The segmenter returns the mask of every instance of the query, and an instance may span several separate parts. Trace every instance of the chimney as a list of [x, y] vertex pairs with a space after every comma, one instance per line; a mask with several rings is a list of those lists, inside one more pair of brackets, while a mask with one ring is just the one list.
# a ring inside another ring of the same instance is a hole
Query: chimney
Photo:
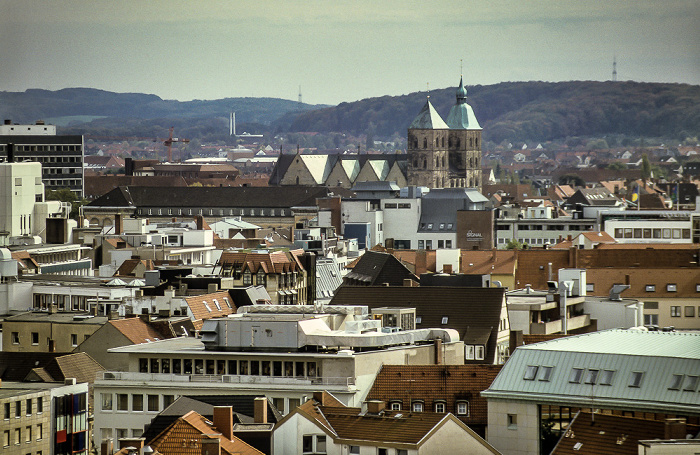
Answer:
[[64, 385], [76, 385], [77, 383], [77, 379], [75, 378], [64, 378]]
[[438, 365], [442, 364], [442, 339], [437, 337], [434, 341], [435, 351], [435, 364]]
[[114, 226], [116, 235], [121, 235], [123, 232], [123, 219], [121, 214], [116, 214], [115, 217], [115, 222]]
[[100, 450], [100, 455], [111, 455], [114, 453], [113, 444], [113, 439], [109, 438], [107, 439], [103, 439], [101, 443]]
[[494, 248], [492, 249], [491, 262], [496, 262], [497, 250], [498, 249]]
[[[143, 449], [145, 442], [145, 438], [122, 438], [118, 440], [119, 442], [119, 449], [130, 448], [134, 449], [133, 453], [139, 454], [140, 455], [143, 453]], [[132, 453], [130, 450], [129, 453]]]
[[220, 431], [223, 436], [228, 439], [231, 440], [233, 436], [233, 427], [232, 406], [215, 406], [213, 414], [213, 423], [217, 430]]
[[522, 330], [511, 330], [509, 340], [509, 352], [512, 354], [518, 346], [522, 346], [524, 343]]
[[665, 421], [665, 426], [664, 439], [668, 440], [671, 439], [686, 439], [686, 418], [667, 418]]
[[203, 216], [199, 215], [198, 214], [195, 218], [196, 224], [196, 229], [199, 230], [203, 230], [204, 228], [204, 223]]
[[385, 407], [385, 402], [381, 400], [369, 400], [367, 403], [367, 413], [369, 414], [373, 414], [377, 415], [384, 411], [386, 406]]
[[313, 392], [313, 398], [317, 403], [318, 401], [319, 405], [324, 406], [325, 404], [325, 395], [323, 391], [317, 391]]
[[208, 283], [208, 293], [214, 293], [218, 291], [218, 284], [216, 283]]
[[201, 455], [220, 455], [221, 453], [220, 446], [220, 442], [219, 438], [215, 437], [205, 438], [201, 439]]
[[254, 423], [260, 423], [264, 424], [268, 423], [267, 413], [268, 409], [268, 402], [266, 397], [256, 397], [254, 400]]

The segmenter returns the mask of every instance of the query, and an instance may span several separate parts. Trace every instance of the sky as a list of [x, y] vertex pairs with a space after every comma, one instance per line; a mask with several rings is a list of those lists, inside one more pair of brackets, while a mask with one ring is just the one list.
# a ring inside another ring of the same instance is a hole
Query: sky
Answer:
[[186, 1], [142, 0], [0, 0], [0, 91], [23, 91], [29, 88], [55, 90], [71, 87], [91, 87], [110, 91], [147, 93], [181, 101], [235, 97], [270, 97], [297, 100], [300, 86], [304, 103], [335, 104], [384, 95], [392, 96], [458, 85], [461, 72], [467, 85], [520, 81], [611, 80], [613, 59], [617, 59], [618, 80], [700, 84], [700, 0], [553, 0], [531, 1], [435, 0], [405, 1], [383, 0]]

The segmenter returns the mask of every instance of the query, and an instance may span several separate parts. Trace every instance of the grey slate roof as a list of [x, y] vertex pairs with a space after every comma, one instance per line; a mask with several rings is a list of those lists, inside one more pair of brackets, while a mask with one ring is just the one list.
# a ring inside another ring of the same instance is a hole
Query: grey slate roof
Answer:
[[[461, 340], [468, 344], [486, 344], [486, 354], [484, 363], [494, 363], [500, 318], [504, 295], [504, 288], [439, 287], [366, 286], [347, 286], [343, 285], [337, 291], [330, 305], [367, 305], [370, 309], [382, 307], [416, 308], [416, 317], [421, 316], [421, 322], [416, 328], [449, 328], [457, 330]], [[441, 323], [445, 315], [448, 319], [446, 324]]]
[[423, 107], [417, 116], [412, 122], [409, 127], [409, 129], [448, 129], [448, 126], [437, 112], [428, 99]]
[[361, 283], [363, 285], [371, 285], [387, 283], [396, 286], [403, 286], [403, 279], [412, 279], [419, 282], [417, 277], [400, 262], [396, 257], [389, 253], [379, 252], [369, 250], [362, 255], [351, 271], [345, 276], [344, 283], [349, 284]]
[[292, 186], [278, 187], [162, 187], [126, 186], [116, 188], [87, 205], [91, 207], [192, 207], [259, 207], [284, 208], [288, 209], [295, 206], [316, 206], [316, 198], [327, 197], [331, 192], [325, 187]]
[[318, 258], [316, 262], [316, 299], [327, 299], [333, 296], [336, 290], [342, 283], [342, 279], [340, 267], [336, 260], [332, 258]]
[[[683, 390], [691, 387], [694, 377], [700, 376], [700, 333], [650, 332], [640, 329], [615, 329], [574, 336], [518, 347], [489, 389], [483, 392], [485, 397], [523, 401], [613, 409], [628, 409], [681, 414], [700, 415], [700, 394], [697, 381], [692, 390]], [[580, 383], [570, 382], [573, 368], [583, 369]], [[539, 368], [533, 380], [524, 379], [528, 366]], [[549, 380], [541, 380], [542, 369], [546, 366], [553, 366]], [[610, 385], [603, 384], [603, 370], [613, 371]], [[586, 384], [590, 370], [599, 370], [597, 379], [591, 384]], [[671, 389], [674, 375], [681, 375], [679, 389]], [[638, 387], [631, 385], [634, 373], [641, 373], [641, 380]]]

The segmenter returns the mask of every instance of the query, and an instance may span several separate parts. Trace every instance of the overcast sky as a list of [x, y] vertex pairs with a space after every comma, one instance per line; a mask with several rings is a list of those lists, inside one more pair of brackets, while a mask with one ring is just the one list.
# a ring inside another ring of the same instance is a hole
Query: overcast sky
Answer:
[[458, 85], [461, 59], [466, 84], [490, 84], [505, 81], [611, 80], [613, 56], [617, 58], [618, 80], [700, 84], [700, 0], [583, 1], [579, 0], [514, 1], [429, 0], [409, 1], [374, 0], [322, 1], [254, 1], [32, 0], [0, 0], [0, 91], [22, 91], [28, 88], [59, 89], [69, 87], [92, 87], [111, 91], [151, 93], [166, 99], [189, 100], [247, 96], [297, 99], [300, 84], [304, 102], [333, 104], [384, 95], [397, 95], [431, 89]]

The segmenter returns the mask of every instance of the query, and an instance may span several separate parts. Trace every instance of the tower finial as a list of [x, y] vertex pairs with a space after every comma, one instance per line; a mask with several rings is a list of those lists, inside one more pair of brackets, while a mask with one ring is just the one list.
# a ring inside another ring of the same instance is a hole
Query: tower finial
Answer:
[[426, 83], [427, 89], [427, 97], [429, 100], [430, 96], [430, 93], [429, 82]]
[[464, 60], [460, 59], [460, 75], [462, 78], [463, 74], [463, 61]]
[[613, 66], [612, 79], [613, 83], [615, 81], [617, 81], [616, 60], [616, 55], [614, 55]]

